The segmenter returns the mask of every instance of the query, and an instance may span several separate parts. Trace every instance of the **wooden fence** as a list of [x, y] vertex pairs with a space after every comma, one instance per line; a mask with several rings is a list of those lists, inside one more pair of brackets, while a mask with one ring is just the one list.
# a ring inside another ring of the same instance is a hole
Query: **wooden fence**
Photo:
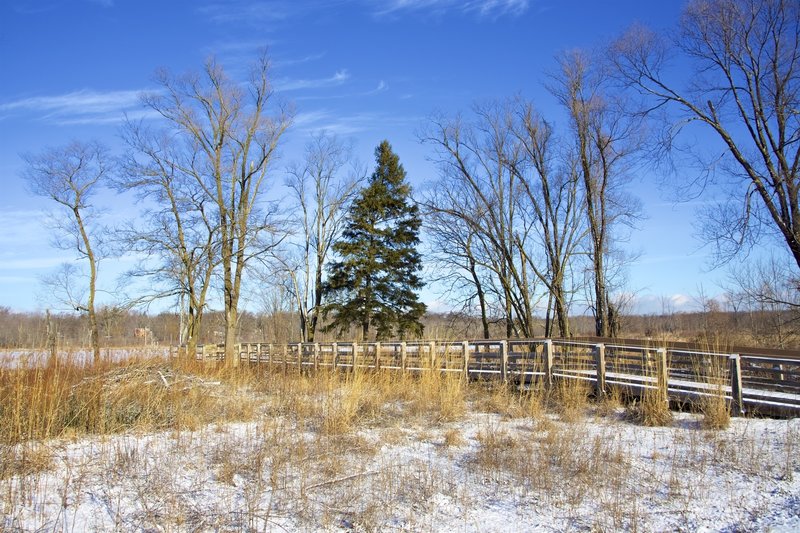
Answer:
[[[286, 369], [385, 369], [416, 372], [434, 369], [445, 373], [462, 373], [466, 379], [497, 379], [518, 384], [522, 387], [535, 383], [550, 386], [558, 380], [569, 379], [584, 380], [591, 383], [597, 396], [606, 395], [613, 386], [627, 394], [640, 395], [647, 389], [662, 395], [664, 401], [689, 402], [705, 396], [723, 394], [730, 403], [733, 414], [739, 415], [747, 412], [786, 416], [800, 415], [800, 355], [791, 352], [747, 353], [722, 353], [675, 346], [658, 347], [654, 345], [559, 339], [379, 342], [291, 343], [287, 344], [245, 343], [236, 346], [240, 361], [280, 366]], [[202, 345], [198, 350], [198, 359], [217, 360], [224, 358], [224, 345]]]

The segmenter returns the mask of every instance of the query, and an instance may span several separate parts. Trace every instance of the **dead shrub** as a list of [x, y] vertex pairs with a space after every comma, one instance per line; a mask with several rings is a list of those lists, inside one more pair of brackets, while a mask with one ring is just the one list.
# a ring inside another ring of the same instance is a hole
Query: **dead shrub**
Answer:
[[559, 414], [562, 420], [566, 422], [576, 422], [584, 418], [587, 411], [591, 390], [591, 386], [590, 382], [580, 379], [576, 379], [565, 378], [557, 381], [554, 394], [551, 401], [555, 403], [555, 409]]
[[461, 431], [453, 428], [446, 431], [444, 435], [443, 441], [443, 445], [448, 448], [453, 447], [458, 447], [463, 446], [466, 442], [463, 436]]
[[673, 415], [669, 407], [669, 403], [663, 399], [662, 394], [659, 390], [651, 387], [647, 387], [642, 390], [639, 400], [635, 400], [626, 408], [626, 418], [638, 424], [651, 427], [671, 425], [673, 419]]

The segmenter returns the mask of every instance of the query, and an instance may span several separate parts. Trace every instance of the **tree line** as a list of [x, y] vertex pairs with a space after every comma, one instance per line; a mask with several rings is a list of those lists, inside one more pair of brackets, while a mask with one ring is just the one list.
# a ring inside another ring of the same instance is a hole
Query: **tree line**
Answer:
[[[130, 300], [138, 304], [166, 298], [180, 302], [183, 336], [190, 353], [195, 350], [211, 294], [222, 294], [226, 355], [232, 355], [238, 331], [243, 286], [257, 278], [297, 311], [300, 340], [312, 341], [320, 330], [380, 338], [421, 335], [425, 306], [419, 300], [423, 263], [429, 267], [429, 277], [459, 312], [479, 318], [485, 338], [500, 324], [508, 336], [534, 337], [543, 321], [544, 335], [571, 336], [571, 315], [590, 312], [596, 336], [616, 336], [629, 294], [624, 291], [625, 264], [634, 259], [623, 245], [642, 213], [630, 183], [643, 172], [660, 171], [686, 194], [713, 196], [701, 214], [700, 236], [712, 247], [717, 266], [771, 245], [776, 253], [755, 266], [730, 268], [741, 302], [797, 309], [800, 263], [800, 101], [799, 77], [800, 7], [789, 0], [695, 0], [686, 6], [677, 28], [663, 35], [636, 25], [605, 47], [560, 53], [545, 85], [560, 106], [564, 124], [542, 115], [535, 103], [520, 97], [475, 106], [469, 113], [431, 116], [418, 134], [439, 168], [435, 183], [413, 194], [397, 155], [386, 140], [376, 148], [374, 170], [368, 177], [342, 140], [323, 133], [310, 138], [302, 161], [289, 166], [281, 185], [274, 155], [292, 122], [292, 109], [276, 101], [271, 91], [268, 56], [259, 56], [246, 83], [230, 79], [215, 59], [208, 60], [200, 72], [178, 76], [162, 70], [156, 77], [161, 90], [142, 96], [142, 103], [162, 119], [157, 121], [127, 122], [121, 131], [127, 150], [115, 158], [99, 143], [84, 140], [26, 155], [25, 178], [33, 191], [60, 205], [58, 246], [76, 251], [87, 268], [85, 293], [75, 284], [74, 267], [64, 267], [50, 280], [71, 307], [86, 314], [95, 353], [99, 358], [99, 329], [95, 304], [98, 263], [116, 254], [133, 251], [144, 258], [127, 279], [142, 279], [148, 288]], [[94, 196], [102, 186], [135, 195], [142, 215], [111, 234], [103, 229]], [[273, 197], [282, 184], [290, 194], [281, 202]]]

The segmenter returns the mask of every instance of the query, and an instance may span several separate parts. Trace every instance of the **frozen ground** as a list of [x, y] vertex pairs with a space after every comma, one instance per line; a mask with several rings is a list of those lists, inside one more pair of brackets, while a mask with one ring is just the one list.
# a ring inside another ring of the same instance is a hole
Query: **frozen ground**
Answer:
[[734, 419], [726, 431], [704, 431], [695, 415], [679, 414], [669, 428], [648, 428], [635, 425], [616, 412], [566, 422], [553, 415], [530, 418], [503, 418], [496, 414], [471, 412], [457, 422], [441, 423], [403, 418], [333, 435], [287, 415], [265, 417], [257, 422], [212, 426], [199, 430], [54, 441], [16, 451], [19, 474], [0, 480], [2, 499], [0, 531], [312, 531], [367, 530], [390, 531], [614, 531], [618, 530], [671, 531], [800, 531], [800, 420]]
[[[46, 365], [51, 354], [45, 350], [0, 350], [0, 368], [12, 368], [25, 367], [32, 368]], [[169, 357], [170, 353], [170, 347], [146, 346], [148, 347], [106, 348], [101, 349], [101, 356], [105, 362], [120, 362], [136, 358]], [[67, 350], [58, 350], [59, 361], [79, 365], [91, 363], [93, 358], [93, 353], [90, 349], [78, 348]]]

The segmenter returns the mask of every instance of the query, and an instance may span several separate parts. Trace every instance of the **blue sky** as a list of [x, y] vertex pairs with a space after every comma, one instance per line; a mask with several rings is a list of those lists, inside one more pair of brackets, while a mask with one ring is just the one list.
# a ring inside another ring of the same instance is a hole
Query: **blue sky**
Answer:
[[[373, 149], [384, 137], [392, 143], [415, 187], [423, 187], [437, 175], [428, 159], [429, 147], [419, 145], [415, 133], [432, 112], [467, 112], [474, 102], [520, 95], [534, 100], [544, 115], [558, 124], [562, 117], [544, 86], [547, 72], [554, 68], [553, 55], [564, 49], [601, 45], [636, 20], [659, 29], [675, 24], [683, 2], [512, 0], [387, 0], [235, 1], [65, 0], [1, 0], [0, 9], [0, 178], [3, 188], [0, 204], [0, 305], [27, 311], [49, 305], [38, 280], [71, 255], [51, 248], [41, 212], [50, 206], [26, 192], [19, 174], [23, 164], [18, 154], [80, 138], [97, 138], [118, 149], [117, 130], [124, 116], [142, 116], [137, 94], [154, 87], [153, 72], [162, 66], [175, 73], [199, 68], [205, 58], [213, 53], [234, 77], [266, 46], [273, 61], [273, 82], [278, 96], [296, 107], [296, 122], [286, 138], [276, 173], [297, 157], [308, 134], [324, 129], [353, 140], [360, 161], [371, 166]], [[689, 304], [701, 285], [714, 294], [719, 272], [706, 273], [705, 255], [689, 224], [695, 205], [673, 205], [649, 176], [641, 176], [633, 183], [632, 192], [641, 199], [648, 218], [642, 221], [627, 247], [642, 255], [630, 270], [630, 291], [636, 291], [643, 311], [658, 311], [661, 297], [671, 298], [679, 309]], [[121, 219], [131, 211], [129, 199], [108, 196], [106, 209]], [[113, 285], [112, 273], [108, 271], [103, 283]]]

